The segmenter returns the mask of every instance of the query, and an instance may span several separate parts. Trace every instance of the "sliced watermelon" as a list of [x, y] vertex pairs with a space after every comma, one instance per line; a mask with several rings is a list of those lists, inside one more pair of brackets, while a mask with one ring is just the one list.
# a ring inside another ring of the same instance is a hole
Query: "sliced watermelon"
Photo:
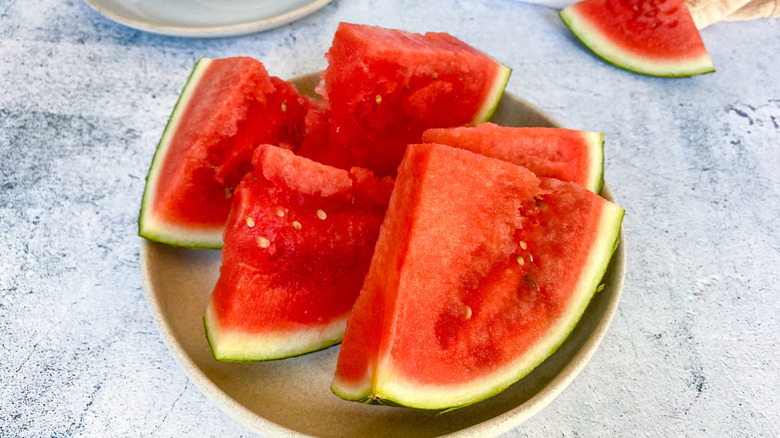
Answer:
[[585, 45], [601, 58], [619, 67], [639, 73], [655, 76], [682, 77], [714, 72], [713, 64], [684, 0], [585, 0], [563, 9], [560, 13], [562, 20]]
[[444, 145], [411, 145], [404, 157], [367, 277], [348, 324], [331, 390], [342, 398], [372, 403], [395, 404], [426, 409], [442, 409], [467, 405], [496, 394], [531, 371], [562, 343], [577, 323], [599, 284], [618, 240], [624, 210], [576, 184], [538, 177], [522, 167]]
[[572, 130], [559, 128], [518, 127], [504, 127], [489, 123], [484, 123], [474, 127], [431, 129], [423, 133], [423, 142], [443, 144], [469, 150], [476, 153], [510, 162], [527, 168], [539, 176], [555, 178], [564, 181], [575, 182], [595, 193], [599, 193], [603, 184], [603, 133]]
[[261, 143], [283, 144], [290, 148], [299, 146], [303, 139], [305, 114], [312, 105], [311, 99], [300, 95], [293, 85], [269, 76], [260, 62], [250, 58], [230, 58], [218, 60], [201, 59], [196, 65], [176, 105], [156, 151], [147, 179], [139, 220], [139, 234], [148, 239], [173, 245], [206, 248], [222, 247], [222, 233], [231, 203], [232, 190], [251, 166], [252, 150]]
[[497, 61], [450, 35], [443, 33], [428, 33], [424, 35], [372, 26], [341, 23], [336, 31], [331, 48], [326, 55], [329, 63], [317, 90], [330, 102], [329, 142], [324, 145], [301, 148], [301, 153], [323, 163], [347, 169], [353, 166], [367, 167], [379, 175], [394, 175], [407, 144], [420, 142], [422, 132], [427, 128], [459, 126], [488, 120], [499, 102], [511, 70]]
[[211, 297], [205, 319], [207, 334], [215, 358], [224, 361], [246, 361], [278, 359], [321, 349], [341, 341], [348, 315], [357, 296], [369, 264], [392, 188], [392, 179], [378, 180], [370, 171], [356, 168], [348, 171], [327, 166], [294, 155], [291, 151], [271, 146], [262, 146], [255, 151], [254, 172], [245, 177], [234, 192], [234, 201], [226, 229], [220, 276]]

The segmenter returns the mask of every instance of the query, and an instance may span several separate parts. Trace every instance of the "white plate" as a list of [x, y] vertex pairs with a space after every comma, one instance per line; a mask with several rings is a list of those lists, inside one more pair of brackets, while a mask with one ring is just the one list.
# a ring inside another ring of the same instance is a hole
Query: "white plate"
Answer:
[[189, 37], [217, 37], [243, 35], [269, 29], [283, 25], [308, 15], [330, 3], [333, 0], [85, 0], [96, 10], [110, 19], [133, 28], [158, 34]]
[[[219, 251], [186, 249], [145, 241], [141, 245], [140, 259], [147, 299], [163, 339], [192, 382], [223, 411], [249, 429], [264, 436], [300, 437], [305, 436], [330, 437], [403, 437], [408, 438], [442, 436], [479, 438], [497, 436], [517, 426], [550, 402], [571, 382], [592, 356], [603, 337], [617, 308], [623, 284], [625, 260], [624, 238], [621, 230], [620, 241], [603, 279], [604, 289], [594, 296], [578, 324], [558, 350], [527, 376], [492, 398], [448, 413], [382, 406], [373, 406], [342, 400], [329, 390], [336, 364], [339, 346], [302, 356], [277, 361], [250, 363], [228, 363], [215, 361], [204, 332], [203, 318], [209, 297], [218, 277], [221, 258]], [[560, 126], [537, 107], [518, 97], [505, 93], [491, 121], [507, 126]], [[292, 80], [300, 91], [310, 94], [320, 78], [316, 73]], [[601, 195], [612, 201], [610, 189], [605, 185]]]

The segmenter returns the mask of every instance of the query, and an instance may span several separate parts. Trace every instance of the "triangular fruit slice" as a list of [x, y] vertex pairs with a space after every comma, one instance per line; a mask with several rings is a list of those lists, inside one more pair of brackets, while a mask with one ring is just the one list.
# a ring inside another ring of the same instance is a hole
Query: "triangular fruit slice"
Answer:
[[328, 63], [317, 91], [330, 103], [330, 143], [319, 149], [302, 148], [301, 153], [323, 163], [347, 169], [353, 166], [366, 167], [380, 176], [395, 174], [407, 144], [420, 142], [422, 132], [427, 128], [459, 126], [489, 120], [499, 101], [511, 70], [499, 62], [446, 33], [419, 34], [373, 26], [340, 23], [327, 55]]
[[426, 409], [443, 409], [467, 405], [494, 395], [529, 373], [561, 344], [575, 326], [600, 283], [617, 243], [624, 210], [574, 183], [536, 177], [532, 172], [513, 164], [443, 145], [410, 145], [401, 166], [372, 262], [345, 333], [331, 390], [342, 398], [372, 403], [394, 404]]
[[563, 9], [560, 13], [562, 20], [581, 41], [598, 56], [619, 67], [639, 73], [655, 76], [682, 77], [714, 72], [713, 64], [684, 0], [585, 0]]
[[530, 127], [504, 127], [489, 123], [484, 123], [474, 127], [464, 127], [426, 130], [423, 134], [423, 141], [427, 143], [437, 143], [464, 149], [490, 157], [507, 161], [527, 168], [539, 176], [577, 183], [595, 193], [599, 193], [603, 183], [603, 133], [554, 128]]
[[261, 146], [255, 152], [253, 173], [247, 174], [234, 192], [234, 201], [227, 224], [220, 276], [211, 297], [205, 318], [208, 338], [216, 359], [226, 361], [246, 361], [279, 359], [321, 349], [339, 342], [342, 338], [347, 318], [356, 299], [367, 271], [392, 188], [392, 179], [379, 180], [366, 170], [356, 168], [349, 171], [329, 167], [295, 155], [291, 151], [271, 146]]
[[231, 203], [232, 190], [251, 167], [252, 152], [259, 144], [268, 143], [285, 145], [291, 148], [299, 146], [303, 138], [305, 114], [311, 105], [311, 99], [300, 95], [292, 84], [270, 76], [259, 61], [246, 57], [214, 60], [202, 59], [196, 64], [173, 112], [156, 151], [147, 179], [139, 220], [139, 234], [148, 239], [173, 245], [204, 248], [218, 248], [222, 246], [222, 234]]

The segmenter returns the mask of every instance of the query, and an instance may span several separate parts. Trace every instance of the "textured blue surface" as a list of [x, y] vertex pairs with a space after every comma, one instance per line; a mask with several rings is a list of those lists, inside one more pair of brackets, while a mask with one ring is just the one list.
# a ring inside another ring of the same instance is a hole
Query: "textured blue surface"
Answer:
[[606, 132], [606, 180], [626, 213], [627, 274], [620, 309], [601, 347], [581, 374], [551, 405], [507, 436], [776, 436], [780, 430], [780, 300], [776, 299], [780, 286], [780, 89], [780, 21], [714, 24], [701, 33], [718, 72], [688, 79], [659, 79], [636, 75], [608, 65], [585, 50], [559, 21], [556, 11], [513, 1], [447, 0], [434, 2], [341, 0], [296, 23], [248, 37], [207, 40], [162, 37], [133, 30], [107, 20], [80, 1], [0, 0], [0, 436], [245, 436], [251, 434], [212, 405], [188, 380], [169, 354], [158, 333], [142, 292], [136, 223], [146, 171], [168, 116], [196, 58], [247, 55], [261, 59], [275, 76], [290, 77], [324, 68], [324, 54], [339, 20], [418, 30], [448, 31], [514, 68], [507, 90], [540, 106], [567, 127]]

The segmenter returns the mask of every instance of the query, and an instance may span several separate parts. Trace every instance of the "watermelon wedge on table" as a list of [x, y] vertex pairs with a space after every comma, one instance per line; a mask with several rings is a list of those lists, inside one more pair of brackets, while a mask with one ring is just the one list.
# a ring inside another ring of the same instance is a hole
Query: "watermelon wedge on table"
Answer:
[[527, 168], [539, 176], [555, 178], [564, 181], [576, 182], [594, 193], [599, 193], [603, 184], [603, 133], [572, 130], [559, 128], [523, 127], [504, 127], [491, 123], [484, 123], [474, 127], [464, 127], [426, 130], [423, 134], [423, 142], [442, 144], [468, 150], [483, 155], [514, 163]]
[[619, 67], [639, 73], [655, 76], [682, 77], [714, 72], [713, 64], [684, 0], [585, 0], [561, 10], [560, 16], [577, 38], [598, 56]]
[[300, 95], [293, 85], [269, 75], [258, 60], [245, 58], [203, 59], [197, 62], [173, 112], [156, 151], [147, 179], [139, 221], [139, 234], [148, 239], [173, 245], [201, 248], [218, 248], [222, 246], [222, 233], [231, 203], [232, 190], [251, 166], [252, 151], [260, 144], [272, 143], [295, 149], [303, 140], [305, 114], [313, 104], [311, 99]]
[[444, 409], [468, 405], [496, 394], [531, 371], [553, 352], [571, 332], [596, 291], [618, 241], [623, 209], [575, 184], [535, 176], [532, 172], [513, 164], [441, 145], [410, 145], [401, 166], [372, 262], [346, 331], [331, 389], [342, 398], [371, 403], [394, 404], [426, 409]]
[[511, 70], [499, 62], [446, 33], [428, 33], [424, 35], [380, 27], [340, 23], [327, 54], [328, 65], [317, 91], [330, 103], [329, 130], [326, 144], [306, 143], [299, 153], [320, 162], [345, 169], [355, 166], [368, 168], [380, 176], [395, 174], [407, 144], [420, 142], [422, 132], [429, 128], [458, 126], [470, 123], [475, 124], [489, 119], [501, 97]]
[[253, 161], [254, 172], [246, 175], [234, 192], [234, 202], [226, 228], [220, 275], [210, 300], [205, 318], [206, 332], [215, 358], [224, 361], [250, 361], [279, 359], [325, 348], [341, 340], [348, 315], [357, 297], [370, 261], [392, 188], [392, 179], [379, 180], [368, 170], [356, 168], [348, 171], [327, 166], [294, 155], [291, 151], [267, 145], [257, 148]]

